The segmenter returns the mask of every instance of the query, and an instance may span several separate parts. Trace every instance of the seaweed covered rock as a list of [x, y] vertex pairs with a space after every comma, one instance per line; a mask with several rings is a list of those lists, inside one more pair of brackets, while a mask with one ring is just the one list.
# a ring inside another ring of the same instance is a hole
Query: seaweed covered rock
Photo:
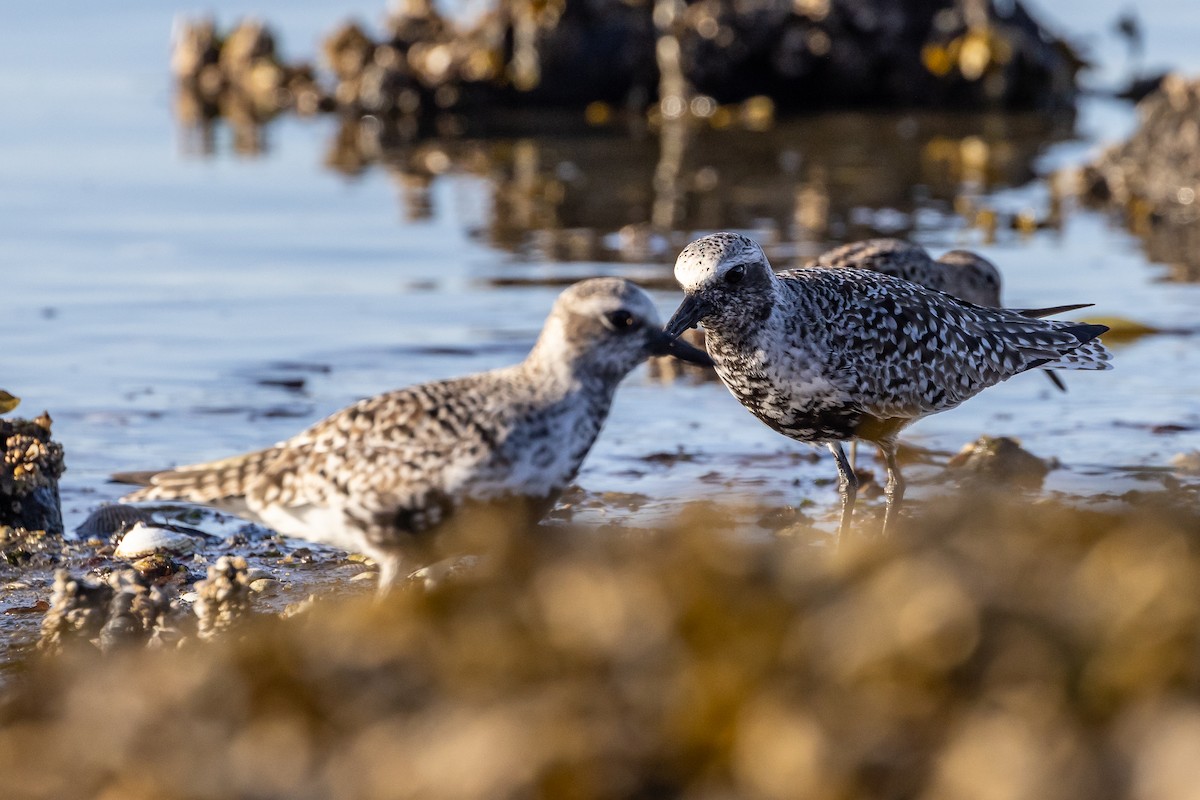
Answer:
[[1083, 169], [1081, 190], [1085, 201], [1094, 206], [1113, 208], [1123, 214], [1131, 230], [1144, 240], [1150, 259], [1173, 265], [1175, 280], [1200, 281], [1200, 99], [1200, 79], [1187, 79], [1174, 73], [1163, 80], [1161, 87], [1138, 104], [1139, 126], [1129, 139], [1111, 147]]
[[305, 63], [285, 64], [277, 53], [274, 35], [264, 22], [253, 19], [244, 20], [222, 37], [211, 18], [179, 22], [174, 33], [171, 67], [179, 88], [176, 98], [176, 114], [184, 123], [199, 126], [216, 117], [227, 118], [235, 128], [235, 144], [241, 152], [255, 153], [262, 149], [254, 128], [282, 111], [291, 110], [303, 114], [333, 109], [332, 101], [317, 82], [314, 69]]
[[696, 90], [723, 103], [763, 93], [785, 108], [868, 106], [1005, 107], [1063, 107], [1073, 103], [1076, 73], [1083, 64], [1067, 44], [1040, 24], [1020, 2], [998, 4], [981, 0], [906, 0], [800, 0], [784, 3], [740, 4], [730, 0], [701, 0], [686, 5], [680, 36], [685, 73]]
[[2, 455], [0, 466], [0, 526], [61, 535], [63, 531], [58, 479], [65, 469], [62, 446], [51, 438], [51, 419], [47, 413], [31, 421], [22, 419], [0, 420], [0, 444]]
[[[355, 23], [342, 24], [324, 42], [323, 59], [335, 79], [332, 88], [320, 86], [310, 65], [285, 65], [276, 54], [274, 36], [263, 24], [247, 20], [223, 38], [210, 20], [184, 24], [177, 35], [172, 64], [183, 94], [195, 98], [180, 107], [226, 116], [246, 107], [263, 118], [282, 110], [327, 110], [428, 120], [452, 111], [469, 123], [517, 108], [587, 109], [590, 122], [610, 120], [614, 108], [659, 109], [665, 117], [712, 117], [722, 105], [755, 101], [750, 109], [808, 110], [818, 107], [1062, 108], [1073, 104], [1080, 61], [1068, 44], [1043, 27], [1018, 0], [1002, 3], [979, 0], [776, 0], [748, 4], [727, 0], [550, 0], [498, 0], [468, 28], [441, 16], [429, 0], [407, 0], [392, 15], [383, 34], [375, 37]], [[462, 130], [463, 120], [443, 119], [439, 132]]]

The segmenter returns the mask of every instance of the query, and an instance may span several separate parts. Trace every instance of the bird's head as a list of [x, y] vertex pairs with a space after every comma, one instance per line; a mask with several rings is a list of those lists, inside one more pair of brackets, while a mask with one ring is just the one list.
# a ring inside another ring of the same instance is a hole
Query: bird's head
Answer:
[[705, 323], [706, 328], [718, 329], [728, 325], [752, 324], [769, 314], [773, 304], [774, 273], [761, 247], [748, 237], [734, 233], [715, 233], [694, 241], [681, 252], [676, 262], [674, 273], [685, 294], [685, 298], [665, 328], [668, 335], [675, 337], [699, 323]]
[[609, 382], [618, 381], [650, 356], [671, 355], [687, 362], [708, 365], [713, 364], [706, 353], [665, 334], [661, 327], [661, 319], [651, 298], [631, 281], [615, 278], [595, 278], [576, 283], [564, 291], [556, 301], [533, 355], [538, 360], [567, 366], [577, 374], [595, 376]]

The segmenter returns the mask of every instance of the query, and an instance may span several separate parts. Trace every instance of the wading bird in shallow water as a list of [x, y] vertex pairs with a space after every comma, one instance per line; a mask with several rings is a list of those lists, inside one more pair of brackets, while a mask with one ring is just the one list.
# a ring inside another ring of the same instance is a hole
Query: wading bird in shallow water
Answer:
[[[966, 302], [985, 307], [1001, 307], [1001, 274], [994, 264], [978, 254], [967, 250], [950, 250], [934, 260], [923, 247], [895, 238], [877, 238], [843, 245], [819, 255], [812, 266], [867, 269], [907, 280], [933, 290], [944, 292]], [[1043, 372], [1059, 391], [1066, 391], [1065, 385], [1053, 371]]]
[[652, 300], [632, 282], [613, 278], [598, 278], [575, 284], [559, 296], [531, 353], [517, 365], [454, 379], [427, 383], [368, 398], [338, 412], [284, 442], [245, 455], [163, 471], [119, 474], [115, 480], [146, 485], [123, 500], [181, 500], [224, 509], [290, 535], [369, 554], [379, 563], [381, 594], [396, 581], [405, 556], [425, 552], [430, 539], [473, 510], [488, 509], [534, 521], [550, 508], [577, 471], [601, 429], [620, 380], [649, 356], [670, 354], [697, 363], [712, 364], [705, 353], [665, 335]]
[[822, 253], [813, 261], [813, 266], [832, 268], [853, 268], [866, 269], [917, 283], [929, 289], [945, 292], [961, 300], [981, 306], [1000, 307], [1001, 279], [998, 269], [988, 260], [971, 251], [955, 250], [947, 252], [936, 260], [921, 246], [897, 238], [877, 238], [845, 244]]
[[971, 305], [905, 280], [863, 269], [800, 268], [775, 274], [757, 243], [736, 233], [716, 233], [689, 244], [678, 257], [674, 273], [686, 296], [665, 329], [673, 337], [699, 323], [705, 327], [707, 347], [721, 379], [746, 408], [773, 429], [800, 442], [827, 446], [837, 461], [842, 506], [839, 533], [846, 534], [853, 512], [858, 482], [842, 448], [843, 441], [859, 439], [875, 443], [884, 454], [887, 472], [884, 532], [893, 524], [905, 490], [895, 454], [900, 430], [922, 417], [954, 407], [988, 387], [1030, 369], [1108, 369], [1110, 356], [1096, 337], [1108, 330], [1105, 326], [1040, 319], [1063, 308], [1019, 311]]

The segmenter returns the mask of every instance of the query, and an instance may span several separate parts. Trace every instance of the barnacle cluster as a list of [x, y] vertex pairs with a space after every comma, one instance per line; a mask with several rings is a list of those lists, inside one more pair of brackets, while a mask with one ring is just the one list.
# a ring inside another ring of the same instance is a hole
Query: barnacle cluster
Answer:
[[58, 654], [72, 643], [90, 642], [105, 652], [121, 645], [175, 645], [189, 638], [210, 639], [235, 628], [249, 612], [251, 589], [245, 559], [223, 556], [208, 568], [208, 578], [195, 585], [196, 596], [192, 607], [180, 602], [178, 591], [179, 579], [187, 576], [169, 561], [164, 570], [161, 558], [149, 557], [134, 564], [132, 569], [114, 570], [103, 576], [77, 577], [64, 568], [56, 572], [49, 610], [43, 622], [39, 649]]
[[0, 526], [15, 529], [18, 537], [28, 532], [37, 531], [57, 535], [63, 532], [57, 480], [65, 469], [62, 445], [51, 439], [51, 419], [46, 413], [33, 420], [15, 419], [0, 419]]
[[251, 605], [251, 589], [252, 577], [248, 572], [246, 560], [240, 557], [221, 556], [208, 570], [207, 578], [196, 585], [197, 598], [194, 608], [198, 621], [199, 635], [204, 638], [210, 638], [231, 630], [243, 621]]
[[57, 653], [74, 643], [91, 642], [104, 651], [122, 645], [154, 643], [175, 643], [180, 637], [179, 625], [184, 614], [174, 601], [174, 588], [149, 579], [136, 569], [117, 570], [102, 578], [76, 578], [65, 569], [56, 571], [49, 610], [43, 621], [39, 649]]
[[3, 444], [3, 459], [0, 468], [0, 496], [19, 496], [27, 494], [38, 488], [56, 486], [58, 478], [64, 470], [62, 445], [50, 439], [51, 419], [44, 414], [33, 421], [19, 419], [0, 421], [0, 440]]

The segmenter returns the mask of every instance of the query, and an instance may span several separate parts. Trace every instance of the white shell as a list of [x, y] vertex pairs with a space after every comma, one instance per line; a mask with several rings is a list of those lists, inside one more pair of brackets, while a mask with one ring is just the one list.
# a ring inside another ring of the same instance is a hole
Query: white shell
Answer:
[[121, 540], [114, 552], [115, 557], [125, 559], [135, 559], [158, 553], [167, 553], [175, 555], [191, 554], [196, 548], [195, 540], [190, 536], [161, 528], [138, 523], [133, 526]]

